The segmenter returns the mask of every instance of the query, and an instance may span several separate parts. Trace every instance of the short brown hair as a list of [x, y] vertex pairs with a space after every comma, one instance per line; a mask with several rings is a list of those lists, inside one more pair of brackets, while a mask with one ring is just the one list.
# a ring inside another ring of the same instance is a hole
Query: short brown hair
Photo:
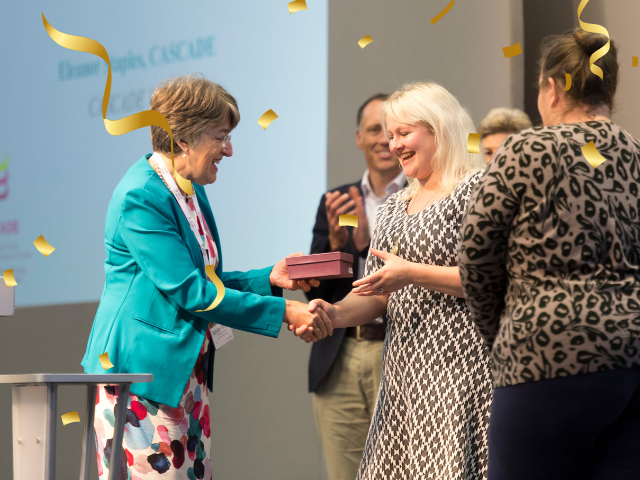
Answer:
[[524, 112], [518, 109], [500, 108], [496, 108], [491, 110], [485, 118], [481, 122], [478, 127], [478, 131], [482, 138], [498, 133], [513, 134], [532, 127], [531, 121], [528, 115]]
[[[240, 117], [236, 100], [223, 87], [200, 74], [191, 74], [171, 78], [160, 83], [151, 96], [150, 109], [162, 113], [166, 118], [171, 128], [174, 141], [174, 154], [183, 152], [177, 143], [178, 139], [192, 145], [197, 145], [205, 129], [209, 127], [217, 127], [228, 121], [232, 130], [239, 123]], [[167, 155], [171, 154], [171, 143], [169, 135], [161, 126], [151, 126], [151, 140], [154, 151]]]
[[376, 100], [385, 101], [389, 98], [389, 94], [379, 93], [369, 98], [362, 104], [358, 110], [357, 115], [357, 124], [359, 128], [360, 126], [364, 110], [368, 104]]
[[580, 28], [576, 28], [561, 35], [546, 37], [543, 41], [539, 66], [539, 70], [542, 74], [542, 83], [546, 83], [548, 78], [552, 78], [560, 85], [565, 85], [567, 73], [571, 75], [571, 89], [565, 93], [571, 106], [582, 104], [587, 105], [591, 110], [603, 105], [612, 110], [618, 81], [618, 74], [617, 49], [612, 39], [609, 52], [594, 63], [603, 70], [603, 80], [591, 72], [589, 60], [592, 54], [607, 43], [608, 39], [605, 35], [586, 32]]

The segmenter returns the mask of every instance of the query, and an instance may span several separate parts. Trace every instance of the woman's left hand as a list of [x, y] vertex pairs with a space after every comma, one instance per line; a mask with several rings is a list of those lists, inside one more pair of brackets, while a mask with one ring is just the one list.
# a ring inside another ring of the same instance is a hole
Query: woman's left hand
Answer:
[[370, 253], [384, 260], [385, 265], [376, 272], [352, 283], [355, 288], [351, 291], [359, 296], [387, 295], [404, 287], [412, 283], [411, 278], [411, 272], [412, 262], [408, 261], [390, 253], [374, 249], [370, 249]]
[[[283, 259], [275, 265], [270, 274], [270, 284], [285, 289], [293, 291], [301, 289], [306, 292], [308, 292], [312, 286], [315, 287], [319, 286], [319, 280], [315, 279], [288, 280], [288, 268], [286, 264], [286, 259]], [[286, 258], [293, 257], [302, 256], [305, 254], [299, 252], [286, 256]]]

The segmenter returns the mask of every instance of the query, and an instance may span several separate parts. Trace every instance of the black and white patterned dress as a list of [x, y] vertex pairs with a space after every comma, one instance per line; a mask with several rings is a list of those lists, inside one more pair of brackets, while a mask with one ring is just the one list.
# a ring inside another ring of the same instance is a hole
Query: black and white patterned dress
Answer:
[[[391, 294], [387, 311], [388, 322], [383, 355], [383, 374], [378, 397], [357, 480], [482, 479], [487, 477], [488, 446], [487, 436], [492, 390], [490, 355], [474, 325], [464, 299], [411, 285]], [[406, 228], [400, 238], [398, 256], [412, 262], [443, 266], [456, 266], [459, 229], [469, 196], [482, 174], [478, 173], [460, 182], [452, 194], [415, 215], [406, 215], [407, 201], [400, 201], [395, 193], [378, 211], [372, 248], [390, 252], [398, 234], [406, 223]], [[383, 266], [383, 260], [369, 254], [364, 275], [369, 275]]]

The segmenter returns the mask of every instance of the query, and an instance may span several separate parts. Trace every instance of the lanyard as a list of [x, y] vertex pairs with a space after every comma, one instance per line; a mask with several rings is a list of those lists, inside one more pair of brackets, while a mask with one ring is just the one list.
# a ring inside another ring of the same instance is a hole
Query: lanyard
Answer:
[[[204, 255], [208, 249], [206, 243], [206, 234], [204, 239], [201, 234], [197, 224], [194, 220], [184, 198], [180, 192], [176, 183], [170, 174], [166, 166], [158, 153], [154, 153], [151, 157], [152, 162], [156, 165], [162, 177], [177, 201], [184, 215], [187, 220], [194, 235], [200, 247], [205, 265], [211, 265], [213, 260], [211, 253]], [[198, 218], [202, 216], [197, 197], [194, 189], [194, 195], [191, 196], [196, 212]], [[204, 225], [203, 230], [204, 233]]]

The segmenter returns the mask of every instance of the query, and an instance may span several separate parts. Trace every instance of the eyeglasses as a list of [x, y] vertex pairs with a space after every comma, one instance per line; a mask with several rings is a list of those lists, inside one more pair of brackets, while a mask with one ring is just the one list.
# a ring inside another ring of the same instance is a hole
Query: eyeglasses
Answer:
[[224, 137], [222, 137], [206, 132], [202, 132], [207, 135], [208, 135], [217, 140], [221, 141], [222, 147], [223, 149], [231, 140], [231, 135], [228, 135]]

